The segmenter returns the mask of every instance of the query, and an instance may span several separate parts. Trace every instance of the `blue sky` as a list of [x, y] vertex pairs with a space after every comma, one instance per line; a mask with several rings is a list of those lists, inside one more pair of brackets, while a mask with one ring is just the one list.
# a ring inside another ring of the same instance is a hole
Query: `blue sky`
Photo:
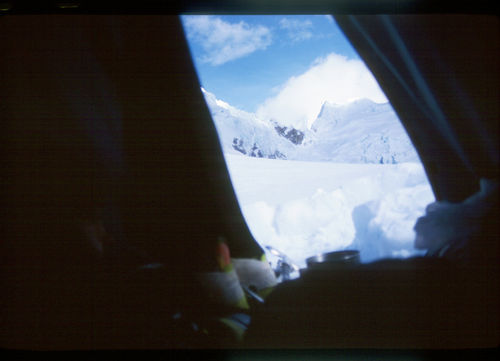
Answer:
[[181, 16], [191, 51], [202, 86], [218, 98], [236, 107], [249, 112], [254, 112], [263, 118], [274, 119], [279, 118], [282, 122], [298, 126], [311, 122], [324, 101], [328, 101], [342, 104], [357, 98], [366, 97], [378, 102], [386, 101], [382, 92], [354, 50], [335, 23], [332, 17], [327, 15], [287, 15], [217, 16], [196, 15], [192, 16]]

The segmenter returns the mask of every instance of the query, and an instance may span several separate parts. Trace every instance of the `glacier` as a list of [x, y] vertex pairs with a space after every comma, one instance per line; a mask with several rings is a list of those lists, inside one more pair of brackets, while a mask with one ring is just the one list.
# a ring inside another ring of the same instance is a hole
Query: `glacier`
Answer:
[[[362, 263], [388, 257], [403, 258], [423, 254], [414, 247], [415, 234], [413, 227], [417, 219], [424, 215], [427, 204], [434, 202], [435, 198], [419, 158], [390, 104], [378, 104], [364, 98], [342, 105], [326, 102], [308, 128], [296, 129], [276, 119], [262, 120], [252, 113], [242, 111], [218, 99], [212, 94], [202, 89], [214, 121], [240, 208], [252, 234], [259, 244], [272, 247], [285, 254], [300, 267], [305, 267], [305, 258], [321, 253], [349, 249], [359, 249]], [[274, 256], [268, 253], [268, 258], [272, 261]]]

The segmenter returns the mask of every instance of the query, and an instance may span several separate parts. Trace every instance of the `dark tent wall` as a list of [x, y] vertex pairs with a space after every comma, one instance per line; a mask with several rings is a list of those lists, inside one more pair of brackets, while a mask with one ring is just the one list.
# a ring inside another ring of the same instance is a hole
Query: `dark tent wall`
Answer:
[[499, 153], [498, 145], [499, 53], [499, 20], [495, 15], [420, 15], [339, 15], [335, 17], [340, 26], [373, 73], [395, 109], [418, 151], [438, 200], [461, 201], [478, 190], [480, 178], [498, 179]]
[[[46, 226], [55, 224], [45, 216], [66, 220], [98, 212], [114, 236], [149, 253], [154, 258], [172, 267], [187, 265], [195, 269], [203, 259], [208, 258], [218, 236], [226, 237], [235, 255], [259, 255], [260, 249], [251, 236], [241, 216], [230, 182], [214, 126], [201, 94], [180, 23], [176, 16], [10, 16], [1, 19], [2, 53], [2, 104], [5, 187], [10, 210], [22, 226], [36, 223], [43, 233], [37, 235], [42, 243], [58, 242], [60, 228], [45, 233]], [[6, 237], [30, 238], [35, 230], [14, 232], [8, 227]]]
[[[124, 221], [127, 239], [155, 254], [161, 255], [168, 264], [178, 263], [184, 267], [187, 261], [196, 260], [190, 267], [196, 268], [203, 259], [212, 260], [213, 246], [219, 236], [226, 237], [234, 256], [258, 256], [261, 252], [249, 232], [239, 210], [229, 178], [213, 123], [202, 97], [181, 26], [177, 17], [113, 17], [104, 23], [97, 22], [102, 31], [92, 33], [97, 53], [118, 94], [123, 118], [125, 161], [129, 178], [124, 181]], [[110, 38], [102, 42], [102, 34], [107, 34]]]
[[[157, 342], [162, 347], [182, 337], [166, 323], [176, 311], [174, 303], [183, 304], [186, 310], [200, 308], [204, 301], [192, 276], [196, 271], [216, 270], [215, 246], [220, 235], [228, 241], [233, 257], [260, 257], [262, 251], [249, 232], [237, 204], [213, 123], [200, 90], [178, 16], [40, 15], [13, 15], [0, 18], [0, 112], [2, 126], [1, 139], [1, 278], [2, 296], [0, 342], [1, 346], [26, 348], [149, 347]], [[100, 223], [114, 240], [104, 245], [104, 259], [92, 245], [86, 232], [89, 223], [98, 234]], [[162, 262], [165, 266], [162, 275], [149, 275], [134, 281], [133, 270], [148, 262]]]
[[[2, 293], [0, 343], [1, 347], [30, 349], [118, 347], [174, 347], [186, 342], [179, 330], [168, 323], [182, 305], [183, 310], [210, 314], [193, 276], [198, 271], [216, 270], [215, 246], [219, 237], [224, 236], [235, 257], [260, 257], [262, 251], [251, 235], [238, 208], [213, 123], [200, 90], [178, 16], [13, 15], [0, 18], [0, 112], [2, 126], [1, 139], [1, 283]], [[154, 274], [134, 273], [137, 267], [150, 262], [164, 263], [163, 271]], [[90, 241], [101, 232], [100, 223], [114, 241], [106, 238], [103, 256]]]

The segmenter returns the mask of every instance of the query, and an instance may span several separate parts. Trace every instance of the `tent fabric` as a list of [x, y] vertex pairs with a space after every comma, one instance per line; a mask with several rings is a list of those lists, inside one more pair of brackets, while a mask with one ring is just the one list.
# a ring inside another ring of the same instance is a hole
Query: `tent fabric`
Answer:
[[498, 87], [499, 81], [498, 44], [499, 26], [497, 17], [484, 15], [336, 15], [335, 19], [374, 75], [399, 116], [420, 156], [438, 200], [461, 201], [479, 190], [479, 178], [498, 179], [499, 154], [498, 143]]
[[[263, 252], [251, 235], [241, 214], [228, 174], [214, 125], [200, 89], [178, 16], [151, 16], [45, 15], [7, 15], [0, 19], [0, 115], [2, 119], [0, 198], [2, 202], [1, 281], [2, 293], [9, 296], [2, 300], [0, 344], [7, 347], [36, 349], [40, 348], [149, 347], [157, 342], [161, 347], [180, 340], [179, 330], [167, 322], [181, 305], [186, 312], [207, 312], [194, 273], [216, 269], [215, 244], [223, 236], [235, 257], [259, 257]], [[85, 231], [101, 234], [103, 227], [113, 240], [104, 259], [92, 248]], [[152, 275], [132, 274], [138, 267], [150, 262], [160, 263], [165, 266]]]
[[[2, 116], [4, 120], [4, 170], [7, 180], [9, 209], [19, 210], [18, 215], [43, 229], [57, 219], [65, 219], [98, 213], [108, 230], [122, 242], [143, 249], [172, 268], [185, 268], [187, 260], [195, 260], [190, 266], [196, 269], [205, 258], [209, 258], [219, 236], [225, 237], [235, 256], [259, 256], [263, 252], [253, 239], [241, 215], [232, 187], [214, 126], [201, 93], [180, 22], [176, 16], [121, 16], [38, 15], [34, 16], [10, 16], [2, 19]], [[59, 236], [61, 229], [53, 229], [51, 234], [39, 234], [41, 244]], [[29, 200], [31, 207], [20, 208], [21, 199]], [[44, 219], [48, 212], [54, 216], [53, 220]], [[27, 229], [21, 237], [30, 238]]]

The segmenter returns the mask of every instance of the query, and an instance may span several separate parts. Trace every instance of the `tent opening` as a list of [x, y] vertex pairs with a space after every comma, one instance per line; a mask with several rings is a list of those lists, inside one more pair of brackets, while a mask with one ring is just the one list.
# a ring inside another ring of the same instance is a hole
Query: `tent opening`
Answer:
[[219, 139], [240, 207], [253, 236], [268, 251], [270, 260], [276, 260], [275, 251], [285, 255], [300, 268], [305, 267], [307, 258], [322, 253], [343, 250], [359, 250], [362, 263], [382, 258], [404, 258], [421, 254], [414, 246], [414, 223], [425, 211], [425, 207], [434, 201], [434, 195], [416, 150], [388, 100], [371, 73], [339, 29], [331, 16], [317, 15], [212, 16], [208, 15], [183, 15], [182, 22], [206, 102], [218, 132]]

